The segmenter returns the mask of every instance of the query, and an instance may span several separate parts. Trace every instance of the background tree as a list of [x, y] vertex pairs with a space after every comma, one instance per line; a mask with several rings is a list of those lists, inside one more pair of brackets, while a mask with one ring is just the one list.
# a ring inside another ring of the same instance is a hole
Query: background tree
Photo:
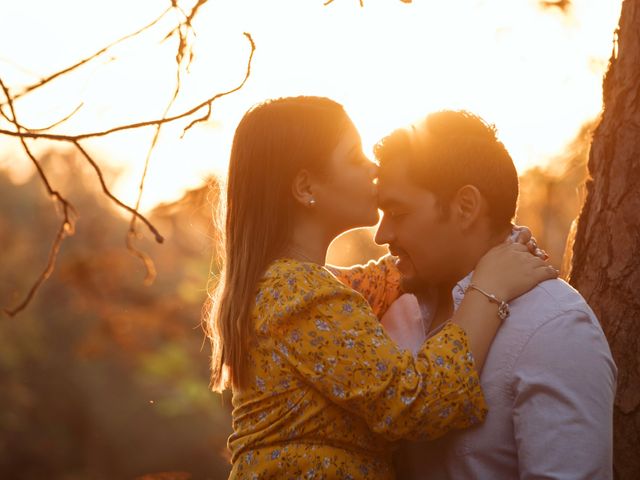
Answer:
[[570, 281], [585, 297], [600, 319], [619, 370], [618, 385], [614, 417], [614, 468], [618, 479], [640, 479], [640, 296], [637, 289], [640, 284], [640, 204], [640, 64], [640, 0], [624, 0], [622, 8], [616, 42], [603, 85], [603, 97], [604, 107], [600, 123], [595, 131], [588, 164], [590, 179], [587, 183], [587, 197], [578, 221], [571, 265]]

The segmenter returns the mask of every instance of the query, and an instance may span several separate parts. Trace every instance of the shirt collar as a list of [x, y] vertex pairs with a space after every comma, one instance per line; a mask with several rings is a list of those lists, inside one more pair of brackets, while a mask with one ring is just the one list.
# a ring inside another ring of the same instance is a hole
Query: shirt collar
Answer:
[[471, 282], [473, 271], [470, 271], [464, 278], [457, 282], [457, 283], [452, 290], [453, 308], [454, 312], [457, 310], [464, 297], [466, 291]]

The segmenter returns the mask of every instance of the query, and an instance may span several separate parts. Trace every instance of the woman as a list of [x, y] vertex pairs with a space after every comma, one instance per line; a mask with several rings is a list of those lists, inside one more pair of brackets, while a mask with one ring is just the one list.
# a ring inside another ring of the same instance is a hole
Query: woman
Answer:
[[[374, 181], [376, 168], [363, 154], [358, 132], [340, 105], [328, 99], [315, 97], [282, 98], [261, 104], [246, 112], [236, 131], [231, 154], [228, 183], [223, 275], [211, 318], [213, 388], [220, 390], [229, 384], [233, 389], [233, 433], [229, 440], [233, 463], [231, 478], [393, 478], [390, 443], [399, 438], [434, 438], [453, 428], [464, 428], [483, 420], [486, 410], [478, 378], [479, 363], [472, 358], [483, 359], [499, 325], [497, 307], [480, 295], [467, 295], [451, 322], [425, 343], [416, 357], [400, 349], [386, 336], [377, 319], [399, 293], [393, 265], [389, 257], [368, 267], [378, 278], [369, 297], [376, 310], [360, 295], [337, 280], [324, 266], [328, 245], [339, 234], [353, 228], [377, 224], [378, 216]], [[542, 260], [527, 254], [525, 246], [512, 244], [500, 246], [489, 252], [475, 270], [473, 282], [504, 300], [516, 297], [540, 282], [556, 275]]]

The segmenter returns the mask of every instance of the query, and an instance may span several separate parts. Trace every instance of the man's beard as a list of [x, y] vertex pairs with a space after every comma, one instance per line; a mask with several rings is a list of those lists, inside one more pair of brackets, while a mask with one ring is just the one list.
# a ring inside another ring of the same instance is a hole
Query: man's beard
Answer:
[[432, 291], [435, 285], [434, 282], [424, 278], [417, 275], [409, 278], [401, 277], [401, 287], [404, 292], [413, 294], [417, 296], [425, 295]]

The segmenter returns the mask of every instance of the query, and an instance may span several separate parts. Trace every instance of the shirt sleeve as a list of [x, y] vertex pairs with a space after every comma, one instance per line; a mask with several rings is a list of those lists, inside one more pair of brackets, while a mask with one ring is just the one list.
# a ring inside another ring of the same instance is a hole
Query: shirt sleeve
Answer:
[[276, 344], [276, 349], [301, 377], [333, 402], [364, 419], [372, 430], [391, 440], [402, 438], [436, 438], [453, 429], [464, 428], [480, 422], [486, 414], [486, 406], [467, 341], [466, 333], [458, 326], [450, 324], [437, 335], [427, 340], [415, 358], [410, 352], [400, 350], [386, 334], [374, 314], [361, 296], [336, 282], [338, 289], [320, 289], [288, 319], [282, 317], [270, 333]]
[[368, 302], [375, 315], [380, 319], [393, 302], [403, 293], [401, 287], [401, 276], [391, 255], [386, 255], [377, 260], [371, 260], [365, 265], [357, 265], [347, 268], [331, 266], [326, 268], [344, 284], [361, 294]]
[[517, 361], [514, 371], [515, 384], [514, 425], [521, 479], [612, 479], [612, 422], [616, 380], [616, 368], [602, 330], [585, 311], [571, 311], [564, 313], [541, 326], [531, 337]]

